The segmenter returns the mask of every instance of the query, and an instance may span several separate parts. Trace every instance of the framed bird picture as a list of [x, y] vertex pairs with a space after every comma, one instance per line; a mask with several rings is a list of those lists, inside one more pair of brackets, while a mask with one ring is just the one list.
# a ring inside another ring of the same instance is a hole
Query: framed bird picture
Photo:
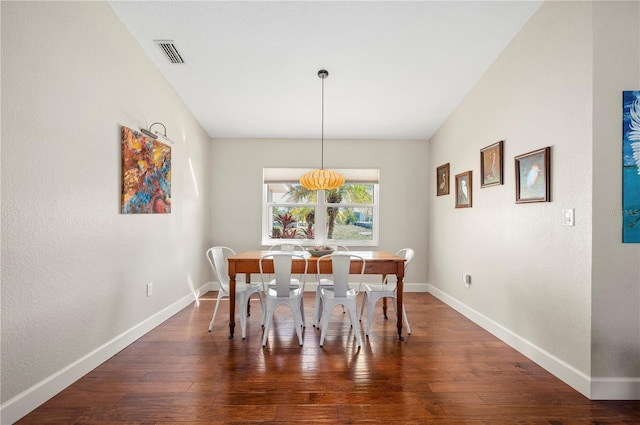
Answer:
[[546, 202], [550, 202], [550, 171], [551, 173], [550, 157], [551, 147], [546, 147], [541, 149], [524, 154], [515, 157], [516, 197], [516, 203]]
[[436, 178], [436, 182], [437, 196], [446, 195], [450, 193], [449, 183], [450, 177], [450, 165], [451, 164], [447, 163], [438, 167], [437, 166]]
[[471, 170], [455, 175], [456, 193], [456, 197], [455, 208], [468, 208], [472, 207], [472, 171]]
[[480, 165], [481, 171], [480, 188], [503, 184], [503, 149], [504, 141], [499, 141], [480, 150]]

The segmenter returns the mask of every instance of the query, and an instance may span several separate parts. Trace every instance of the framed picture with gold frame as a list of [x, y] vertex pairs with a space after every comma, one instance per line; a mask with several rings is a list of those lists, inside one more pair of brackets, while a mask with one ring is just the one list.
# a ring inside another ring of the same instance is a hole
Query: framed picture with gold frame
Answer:
[[472, 207], [472, 171], [471, 170], [455, 175], [456, 193], [456, 197], [455, 208], [468, 208]]
[[436, 177], [436, 182], [437, 196], [446, 195], [450, 194], [450, 165], [451, 164], [447, 163], [438, 167], [437, 166]]
[[503, 183], [503, 147], [504, 141], [500, 141], [491, 145], [481, 149], [480, 154], [481, 177], [480, 184], [481, 188], [504, 184]]

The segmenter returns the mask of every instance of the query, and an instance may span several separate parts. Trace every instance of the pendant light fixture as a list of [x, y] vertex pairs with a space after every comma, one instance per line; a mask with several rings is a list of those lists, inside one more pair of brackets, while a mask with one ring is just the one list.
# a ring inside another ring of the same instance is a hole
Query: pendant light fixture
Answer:
[[304, 174], [299, 180], [300, 184], [304, 187], [310, 190], [326, 190], [335, 189], [343, 185], [346, 179], [340, 174], [334, 171], [324, 169], [324, 165], [323, 161], [324, 157], [324, 81], [329, 75], [327, 70], [321, 70], [317, 72], [322, 81], [322, 116], [321, 120], [322, 136], [321, 141], [322, 145], [321, 158], [321, 168], [310, 171]]

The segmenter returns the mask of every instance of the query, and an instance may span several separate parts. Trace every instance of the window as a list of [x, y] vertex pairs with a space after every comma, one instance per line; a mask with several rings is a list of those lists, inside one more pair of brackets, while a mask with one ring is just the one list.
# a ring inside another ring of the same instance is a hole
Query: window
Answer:
[[299, 185], [298, 178], [308, 169], [274, 168], [265, 168], [263, 172], [263, 195], [262, 242], [264, 246], [282, 243], [284, 239], [296, 239], [297, 243], [312, 245], [336, 243], [355, 246], [378, 246], [378, 169], [360, 169], [336, 170], [345, 176], [346, 183], [338, 189], [323, 191], [311, 191]]

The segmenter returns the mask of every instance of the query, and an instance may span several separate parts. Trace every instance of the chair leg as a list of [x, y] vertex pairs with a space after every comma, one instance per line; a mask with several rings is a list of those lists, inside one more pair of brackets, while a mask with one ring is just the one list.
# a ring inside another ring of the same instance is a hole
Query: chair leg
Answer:
[[373, 314], [375, 309], [375, 302], [376, 300], [370, 294], [369, 299], [367, 306], [367, 320], [365, 334], [368, 337], [370, 333], [370, 329], [373, 318]]
[[[403, 321], [406, 327], [407, 333], [407, 334], [411, 335], [411, 330], [406, 313], [406, 309], [403, 303]], [[396, 303], [397, 305], [397, 300], [396, 298], [392, 298], [393, 302], [392, 302], [394, 310], [394, 312], [397, 318], [397, 308]]]
[[397, 317], [397, 299], [393, 299], [394, 302], [392, 302], [394, 313], [395, 317]]
[[267, 303], [263, 302], [262, 294], [258, 293], [259, 296], [262, 309], [262, 321], [261, 325], [264, 329], [266, 322], [266, 304]]
[[320, 317], [321, 299], [321, 288], [319, 284], [317, 285], [314, 304], [314, 306], [313, 327], [317, 327], [318, 324], [319, 326]]
[[208, 328], [209, 332], [211, 332], [213, 328], [214, 323], [217, 313], [221, 299], [223, 298], [220, 292], [219, 291], [218, 296], [214, 310], [214, 312]]
[[258, 297], [261, 305], [262, 316], [262, 320], [261, 325], [263, 328], [265, 324], [265, 307], [261, 292], [257, 292], [255, 293]]
[[361, 305], [360, 313], [359, 318], [360, 322], [362, 320], [362, 316], [364, 311], [366, 299], [367, 299], [367, 292], [363, 292], [362, 300]]
[[[258, 296], [261, 305], [262, 317], [261, 322], [261, 326], [264, 327], [265, 308], [261, 293], [259, 292], [254, 292], [248, 297], [247, 302], [250, 306], [250, 302], [251, 296], [256, 295]], [[247, 313], [248, 318], [250, 316], [249, 311], [249, 307], [247, 307]]]
[[[349, 310], [349, 311], [352, 327], [354, 329], [355, 337], [357, 342], [357, 346], [361, 348], [361, 341], [360, 330], [358, 326], [357, 327], [358, 322], [356, 310], [357, 310], [357, 303], [354, 302], [352, 308], [347, 309]], [[343, 307], [344, 309], [344, 304]]]
[[246, 330], [247, 316], [242, 312], [244, 312], [246, 307], [245, 304], [250, 304], [248, 299], [244, 298], [239, 299], [239, 302], [240, 320], [242, 339], [246, 339]]
[[271, 323], [273, 319], [273, 315], [275, 308], [271, 309], [270, 310], [268, 306], [267, 304], [267, 308], [269, 311], [266, 312], [266, 316], [265, 326], [263, 332], [263, 337], [262, 346], [264, 347], [266, 346], [268, 334], [271, 326]]
[[[303, 321], [301, 315], [302, 317], [302, 311], [299, 309], [296, 311], [292, 309], [292, 311], [294, 318], [294, 325], [299, 342], [299, 345], [302, 346], [303, 344], [302, 333]], [[302, 306], [302, 299], [300, 299], [300, 303], [301, 303], [299, 307], [301, 308]]]
[[301, 322], [300, 326], [303, 328], [307, 327], [306, 326], [305, 316], [304, 309], [304, 304], [303, 297], [301, 297], [300, 300], [301, 306], [300, 304]]
[[[329, 308], [325, 308], [326, 304], [327, 303], [323, 303], [322, 319], [321, 334], [320, 343], [320, 347], [324, 346], [323, 345], [326, 334], [326, 331], [328, 327], [330, 312]], [[329, 310], [329, 311], [325, 311], [325, 310]]]
[[407, 330], [407, 334], [411, 335], [411, 330], [406, 313], [406, 311], [403, 303], [403, 317]]
[[321, 294], [320, 293], [318, 308], [317, 328], [321, 328], [322, 324], [321, 326], [322, 315], [324, 310], [324, 304], [325, 304], [322, 298]]

